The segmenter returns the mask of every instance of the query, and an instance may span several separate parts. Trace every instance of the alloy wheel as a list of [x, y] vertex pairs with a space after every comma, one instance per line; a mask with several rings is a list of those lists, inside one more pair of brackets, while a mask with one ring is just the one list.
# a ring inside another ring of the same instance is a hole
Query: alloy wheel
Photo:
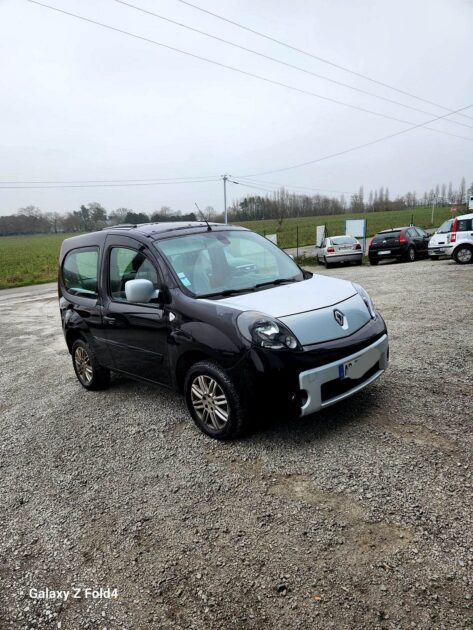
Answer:
[[457, 253], [457, 259], [458, 259], [460, 263], [468, 263], [472, 260], [473, 256], [473, 252], [470, 248], [462, 247]]
[[207, 375], [199, 375], [193, 381], [191, 387], [191, 400], [194, 410], [201, 421], [211, 428], [219, 431], [223, 429], [227, 423], [229, 415], [229, 405], [225, 394], [220, 386], [215, 379]]
[[76, 348], [74, 356], [75, 364], [79, 378], [85, 385], [89, 385], [91, 383], [93, 376], [93, 368], [90, 359], [89, 355], [85, 349], [81, 346]]

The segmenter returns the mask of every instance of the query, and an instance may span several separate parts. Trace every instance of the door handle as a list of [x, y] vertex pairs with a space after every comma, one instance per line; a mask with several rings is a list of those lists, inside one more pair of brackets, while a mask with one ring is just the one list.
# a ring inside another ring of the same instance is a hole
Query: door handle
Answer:
[[116, 319], [112, 317], [107, 316], [103, 316], [103, 321], [111, 325], [113, 325], [116, 323]]

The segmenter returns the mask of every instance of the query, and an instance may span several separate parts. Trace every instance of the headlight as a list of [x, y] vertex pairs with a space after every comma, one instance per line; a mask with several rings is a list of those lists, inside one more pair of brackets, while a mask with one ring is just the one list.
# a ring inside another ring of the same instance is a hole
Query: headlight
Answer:
[[299, 347], [299, 342], [292, 332], [283, 324], [279, 321], [262, 313], [253, 311], [248, 311], [240, 314], [237, 319], [237, 325], [243, 337], [257, 346], [274, 349], [295, 349]]
[[376, 310], [372, 301], [370, 297], [364, 288], [356, 283], [352, 283], [353, 286], [362, 299], [363, 299], [372, 319], [376, 319]]

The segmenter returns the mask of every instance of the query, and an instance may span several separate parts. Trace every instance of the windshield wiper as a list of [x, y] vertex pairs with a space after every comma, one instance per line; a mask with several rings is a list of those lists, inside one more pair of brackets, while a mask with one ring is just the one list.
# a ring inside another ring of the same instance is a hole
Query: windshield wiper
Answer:
[[254, 287], [246, 287], [248, 288], [232, 289], [228, 289], [211, 293], [196, 296], [198, 299], [219, 296], [223, 296], [223, 297], [232, 295], [244, 292], [249, 292], [254, 291]]
[[289, 283], [296, 282], [296, 278], [282, 278], [270, 281], [259, 283], [252, 287], [241, 288], [237, 289], [227, 289], [220, 291], [215, 292], [196, 296], [198, 298], [205, 298], [219, 296], [223, 297], [232, 295], [240, 293], [245, 293], [252, 292], [259, 288], [264, 286], [275, 285], [279, 285], [285, 283]]
[[256, 284], [254, 288], [258, 288], [263, 286], [272, 285], [279, 285], [285, 283], [289, 283], [296, 282], [296, 278], [280, 278], [274, 280]]

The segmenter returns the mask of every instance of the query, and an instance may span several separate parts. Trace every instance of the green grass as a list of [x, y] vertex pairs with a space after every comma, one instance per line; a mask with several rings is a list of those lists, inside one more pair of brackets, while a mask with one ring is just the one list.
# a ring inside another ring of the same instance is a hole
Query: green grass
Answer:
[[57, 277], [57, 269], [59, 253], [62, 241], [72, 234], [50, 234], [48, 235], [36, 235], [0, 237], [0, 289], [18, 287], [27, 285], [38, 284], [55, 281]]
[[[345, 233], [345, 219], [362, 218], [367, 218], [367, 236], [371, 236], [383, 229], [410, 225], [413, 214], [414, 224], [424, 228], [432, 228], [431, 221], [431, 207], [385, 212], [337, 215], [284, 219], [280, 229], [277, 220], [247, 221], [240, 224], [262, 234], [278, 233], [278, 245], [283, 248], [297, 247], [297, 226], [299, 230], [299, 246], [315, 244], [316, 225], [325, 225], [329, 235], [339, 235]], [[435, 227], [439, 226], [444, 220], [451, 217], [450, 207], [435, 207]]]
[[[58, 257], [62, 241], [72, 234], [43, 235], [0, 237], [0, 289], [50, 282], [56, 281]], [[335, 215], [301, 218], [285, 219], [279, 230], [277, 220], [242, 222], [243, 225], [261, 234], [278, 233], [278, 245], [284, 248], [296, 247], [296, 228], [299, 227], [299, 246], [315, 244], [316, 225], [325, 224], [330, 235], [343, 234], [345, 229], [345, 219], [350, 218], [367, 218], [367, 227], [369, 237], [381, 229], [409, 225], [413, 213], [414, 223], [425, 228], [431, 228], [431, 208], [417, 208], [413, 210], [408, 210], [377, 213]], [[437, 207], [435, 211], [435, 226], [439, 225], [447, 218], [451, 216], [450, 207]]]

